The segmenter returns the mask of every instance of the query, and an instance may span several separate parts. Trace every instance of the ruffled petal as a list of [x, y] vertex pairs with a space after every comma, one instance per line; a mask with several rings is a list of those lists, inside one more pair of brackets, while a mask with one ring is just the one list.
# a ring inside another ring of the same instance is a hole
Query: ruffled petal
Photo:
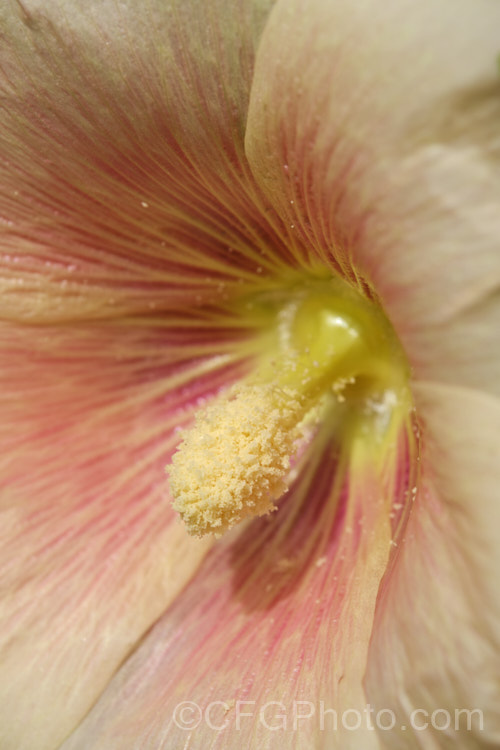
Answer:
[[[336, 451], [328, 437], [298, 469], [298, 480], [272, 519], [254, 521], [245, 529], [215, 546], [197, 575], [124, 666], [84, 722], [64, 745], [64, 750], [102, 749], [123, 750], [146, 746], [187, 747], [193, 750], [243, 747], [278, 748], [367, 748], [378, 748], [377, 734], [367, 728], [366, 699], [362, 686], [376, 595], [393, 546], [388, 505], [406, 489], [394, 486], [394, 471], [380, 472], [366, 465], [363, 472], [350, 472], [344, 488]], [[356, 710], [362, 718], [356, 732], [345, 728], [357, 721]], [[351, 458], [356, 463], [357, 449]]]
[[487, 396], [466, 390], [422, 383], [414, 389], [422, 421], [425, 469], [421, 491], [418, 493], [396, 564], [384, 582], [378, 602], [368, 668], [367, 690], [370, 702], [378, 709], [389, 707], [395, 711], [395, 730], [381, 735], [385, 747], [403, 749], [463, 748], [468, 750], [500, 746], [500, 725], [498, 707], [500, 696], [500, 600], [498, 582], [500, 559], [498, 532], [500, 525], [500, 403]]
[[[323, 260], [357, 283], [363, 278], [381, 299], [412, 361], [417, 378], [436, 375], [426, 351], [432, 345], [433, 356], [447, 336], [446, 323], [455, 317], [453, 337], [457, 353], [445, 379], [496, 390], [495, 375], [483, 366], [472, 377], [465, 353], [470, 321], [459, 314], [481, 304], [500, 284], [500, 211], [500, 136], [498, 128], [500, 89], [496, 59], [499, 51], [500, 5], [494, 0], [393, 1], [362, 0], [354, 5], [347, 0], [331, 3], [315, 0], [306, 6], [299, 0], [279, 2], [270, 17], [259, 50], [249, 112], [246, 149], [254, 174], [290, 231]], [[495, 334], [499, 307], [482, 306], [485, 348]], [[498, 360], [497, 346], [488, 355]]]
[[279, 227], [276, 231], [250, 175], [242, 150], [255, 47], [272, 0], [250, 2], [219, 0], [204, 3], [202, 12], [197, 2], [150, 0], [141, 3], [108, 1], [81, 6], [60, 0], [6, 0], [0, 11], [0, 219], [2, 226], [1, 314], [3, 318], [45, 321], [110, 317], [224, 299], [226, 294], [281, 267]]

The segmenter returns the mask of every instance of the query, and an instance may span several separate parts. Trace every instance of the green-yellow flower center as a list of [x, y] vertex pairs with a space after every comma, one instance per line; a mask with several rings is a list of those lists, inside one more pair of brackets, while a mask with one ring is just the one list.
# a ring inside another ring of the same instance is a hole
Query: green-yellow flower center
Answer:
[[285, 302], [277, 303], [252, 376], [227, 391], [198, 413], [193, 427], [184, 433], [183, 440], [168, 469], [174, 504], [190, 533], [199, 537], [210, 532], [219, 535], [246, 518], [267, 514], [276, 508], [275, 501], [285, 493], [292, 460], [318, 423], [330, 420], [336, 437], [345, 444], [361, 437], [377, 451], [377, 444], [389, 440], [395, 413], [408, 408], [407, 367], [396, 338], [380, 307], [338, 281], [319, 281], [292, 291]]

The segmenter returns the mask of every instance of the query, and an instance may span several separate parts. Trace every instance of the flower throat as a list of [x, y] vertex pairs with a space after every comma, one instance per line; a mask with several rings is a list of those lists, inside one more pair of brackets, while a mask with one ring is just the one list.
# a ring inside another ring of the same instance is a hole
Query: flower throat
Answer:
[[173, 505], [192, 535], [201, 536], [210, 533], [219, 536], [244, 519], [267, 514], [276, 509], [275, 503], [288, 489], [287, 479], [294, 460], [319, 425], [331, 427], [332, 438], [347, 452], [353, 440], [363, 440], [372, 456], [388, 445], [411, 407], [408, 385], [408, 366], [396, 337], [380, 307], [340, 280], [315, 281], [288, 289], [285, 302], [282, 294], [276, 295], [266, 333], [259, 345], [259, 354], [250, 375], [220, 395], [208, 406], [197, 413], [193, 427], [184, 432], [182, 441], [168, 468]]

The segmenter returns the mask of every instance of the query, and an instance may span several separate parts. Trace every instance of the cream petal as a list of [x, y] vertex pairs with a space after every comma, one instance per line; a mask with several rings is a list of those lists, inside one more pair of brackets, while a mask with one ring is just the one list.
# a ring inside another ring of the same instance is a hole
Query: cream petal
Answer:
[[[430, 374], [425, 352], [427, 331], [436, 326], [428, 341], [437, 351], [439, 332], [445, 341], [448, 321], [453, 319], [455, 344], [467, 336], [469, 322], [459, 314], [483, 302], [500, 284], [500, 159], [500, 84], [496, 62], [500, 46], [500, 4], [494, 0], [390, 1], [330, 2], [279, 1], [269, 19], [258, 54], [246, 133], [246, 149], [253, 172], [290, 231], [323, 260], [356, 282], [363, 275], [380, 297], [407, 350], [418, 378]], [[495, 388], [486, 367], [471, 378], [463, 347], [444, 378], [464, 386], [478, 380], [482, 388]], [[484, 308], [485, 347], [493, 336], [498, 315], [497, 306]], [[499, 359], [498, 345], [488, 356]]]
[[470, 388], [489, 392], [498, 397], [500, 396], [500, 294], [498, 290], [462, 312], [459, 316], [442, 323], [412, 331], [410, 344], [415, 375], [420, 379], [451, 384], [459, 383]]
[[284, 265], [278, 254], [283, 241], [262, 209], [262, 199], [250, 175], [242, 148], [255, 48], [272, 0], [209, 0], [201, 12], [198, 2], [156, 0], [70, 4], [64, 0], [6, 0], [0, 9], [0, 23], [3, 32], [0, 53], [0, 206], [2, 266], [0, 311], [3, 318], [43, 321], [113, 317], [183, 304], [218, 301], [228, 292]]
[[[476, 750], [498, 746], [500, 742], [500, 724], [498, 710], [500, 695], [500, 600], [498, 582], [500, 567], [500, 548], [498, 542], [500, 526], [500, 403], [490, 397], [467, 390], [426, 383], [416, 386], [415, 395], [422, 422], [424, 453], [423, 479], [395, 566], [383, 584], [378, 603], [368, 668], [367, 693], [376, 708], [389, 707], [396, 713], [396, 731], [383, 733], [384, 747], [403, 749], [442, 748]], [[467, 730], [467, 711], [476, 711], [470, 716], [471, 729]], [[411, 730], [413, 711], [419, 712], [413, 717], [417, 730]], [[432, 728], [433, 711], [438, 711], [434, 718], [437, 729]], [[449, 719], [449, 731], [441, 731]]]

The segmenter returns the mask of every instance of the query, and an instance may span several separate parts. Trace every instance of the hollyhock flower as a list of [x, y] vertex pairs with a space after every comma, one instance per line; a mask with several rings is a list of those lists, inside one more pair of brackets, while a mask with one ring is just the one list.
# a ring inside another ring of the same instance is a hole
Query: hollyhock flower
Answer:
[[[478, 748], [498, 745], [499, 649], [499, 441], [499, 97], [500, 5], [494, 0], [356, 0], [204, 0], [106, 0], [82, 5], [61, 0], [5, 0], [0, 9], [1, 396], [2, 400], [1, 508], [0, 745], [5, 750], [164, 748]], [[463, 711], [478, 710], [469, 726]]]

